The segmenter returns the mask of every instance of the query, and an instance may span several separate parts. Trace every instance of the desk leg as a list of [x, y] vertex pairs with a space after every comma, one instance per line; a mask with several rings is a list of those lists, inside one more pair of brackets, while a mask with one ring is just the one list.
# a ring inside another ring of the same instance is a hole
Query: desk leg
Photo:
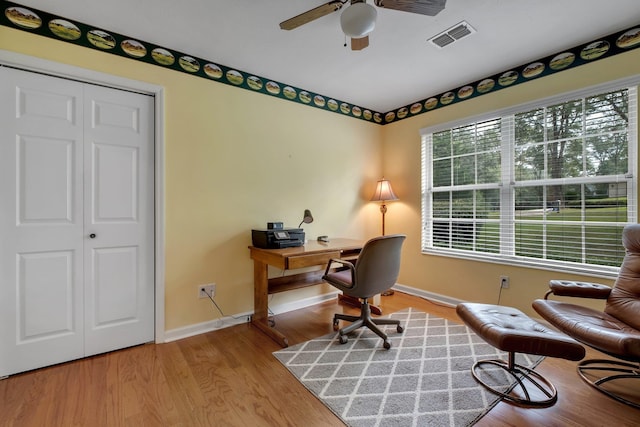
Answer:
[[254, 260], [254, 313], [251, 323], [283, 347], [288, 347], [288, 339], [281, 333], [269, 325], [268, 318], [268, 265], [260, 261]]

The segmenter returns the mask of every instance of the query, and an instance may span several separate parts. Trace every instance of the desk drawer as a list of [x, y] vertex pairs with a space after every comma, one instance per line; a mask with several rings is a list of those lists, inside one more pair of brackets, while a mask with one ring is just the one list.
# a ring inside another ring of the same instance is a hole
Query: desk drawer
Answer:
[[334, 251], [332, 252], [326, 252], [315, 254], [307, 254], [296, 256], [292, 256], [288, 258], [288, 262], [287, 269], [294, 269], [318, 265], [326, 265], [331, 258], [340, 258], [340, 251]]

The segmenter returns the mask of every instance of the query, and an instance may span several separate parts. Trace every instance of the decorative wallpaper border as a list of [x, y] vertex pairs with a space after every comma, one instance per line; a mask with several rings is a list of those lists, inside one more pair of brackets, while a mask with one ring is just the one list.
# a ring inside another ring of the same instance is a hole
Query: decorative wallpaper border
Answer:
[[627, 30], [617, 32], [591, 42], [531, 62], [474, 82], [466, 84], [458, 88], [415, 102], [385, 113], [384, 118], [385, 124], [400, 120], [473, 98], [535, 79], [599, 60], [640, 47], [640, 24]]
[[0, 19], [0, 25], [25, 31], [128, 58], [225, 84], [363, 120], [383, 125], [408, 118], [538, 78], [602, 59], [640, 47], [640, 25], [514, 68], [460, 87], [398, 108], [385, 113], [378, 112], [273, 80], [167, 48], [57, 16], [40, 10], [5, 1]]
[[7, 1], [3, 1], [3, 10], [0, 19], [0, 25], [25, 31], [89, 48], [189, 74], [209, 80], [268, 95], [290, 101], [363, 120], [383, 124], [383, 114], [381, 113], [280, 82], [259, 76], [205, 59], [164, 47], [51, 14], [47, 12]]

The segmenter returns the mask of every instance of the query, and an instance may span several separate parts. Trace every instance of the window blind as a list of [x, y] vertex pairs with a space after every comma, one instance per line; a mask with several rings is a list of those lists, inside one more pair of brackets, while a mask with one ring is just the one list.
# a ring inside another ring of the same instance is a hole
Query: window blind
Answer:
[[636, 188], [637, 103], [635, 86], [612, 89], [599, 87], [579, 94], [531, 104], [518, 109], [423, 133], [423, 250], [453, 253], [563, 266], [618, 267], [624, 254], [620, 239], [623, 226], [636, 220]]

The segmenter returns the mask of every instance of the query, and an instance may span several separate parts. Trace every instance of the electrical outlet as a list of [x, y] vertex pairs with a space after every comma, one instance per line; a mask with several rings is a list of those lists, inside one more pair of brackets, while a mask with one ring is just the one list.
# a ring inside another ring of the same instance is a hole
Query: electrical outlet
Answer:
[[507, 276], [501, 276], [500, 279], [500, 285], [502, 289], [508, 289], [509, 287], [509, 277]]
[[215, 291], [216, 285], [215, 283], [211, 283], [209, 284], [199, 285], [198, 288], [198, 298], [209, 298], [209, 295], [212, 299], [215, 295]]

